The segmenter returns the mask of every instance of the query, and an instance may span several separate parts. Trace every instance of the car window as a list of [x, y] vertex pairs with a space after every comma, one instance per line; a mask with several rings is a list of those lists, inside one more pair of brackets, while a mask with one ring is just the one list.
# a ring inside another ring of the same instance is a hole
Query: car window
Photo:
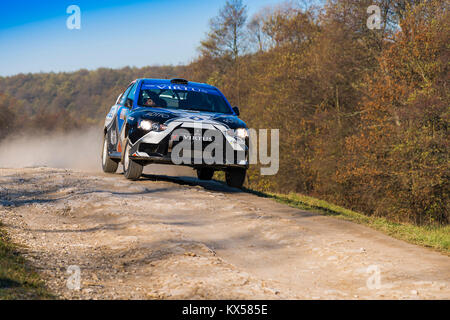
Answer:
[[131, 88], [127, 97], [127, 98], [133, 100], [134, 102], [134, 99], [136, 91], [137, 85], [137, 81]]
[[170, 108], [197, 111], [202, 111], [220, 113], [231, 114], [231, 111], [228, 105], [222, 97], [212, 90], [204, 90], [193, 88], [163, 88], [164, 86], [145, 85], [141, 90], [138, 101], [138, 105], [148, 107]]
[[124, 104], [132, 87], [135, 84], [130, 84], [126, 90], [124, 92], [121, 98], [120, 103], [120, 104]]

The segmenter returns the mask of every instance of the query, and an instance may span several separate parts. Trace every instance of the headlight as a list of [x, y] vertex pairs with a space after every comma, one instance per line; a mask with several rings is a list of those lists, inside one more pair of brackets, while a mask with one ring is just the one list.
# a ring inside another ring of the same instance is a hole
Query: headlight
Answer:
[[243, 139], [247, 138], [249, 136], [248, 131], [248, 129], [244, 128], [239, 128], [235, 130], [233, 129], [231, 129], [227, 130], [227, 133], [229, 136], [236, 137]]
[[152, 125], [153, 123], [151, 121], [147, 120], [140, 120], [138, 124], [138, 127], [143, 130], [148, 131], [150, 131], [152, 129]]
[[244, 139], [248, 137], [249, 136], [248, 129], [244, 128], [239, 128], [237, 129], [236, 130], [236, 136], [242, 139]]
[[156, 122], [153, 122], [149, 120], [140, 120], [138, 123], [138, 128], [139, 128], [145, 131], [162, 131], [166, 129], [167, 127], [166, 125], [160, 124]]

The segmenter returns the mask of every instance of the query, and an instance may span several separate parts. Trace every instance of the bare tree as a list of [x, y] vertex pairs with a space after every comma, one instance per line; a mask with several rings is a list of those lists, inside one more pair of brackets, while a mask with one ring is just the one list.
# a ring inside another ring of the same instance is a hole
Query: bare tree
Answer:
[[247, 26], [248, 38], [253, 50], [255, 51], [262, 52], [267, 49], [267, 45], [268, 37], [264, 30], [265, 17], [270, 13], [268, 9], [264, 7], [264, 9], [256, 13], [251, 19]]
[[210, 30], [205, 40], [201, 42], [200, 50], [205, 55], [210, 55], [215, 57], [230, 56], [235, 60], [243, 50], [245, 34], [245, 26], [247, 18], [247, 6], [243, 4], [243, 0], [227, 0], [225, 6], [220, 10], [218, 16], [210, 20]]

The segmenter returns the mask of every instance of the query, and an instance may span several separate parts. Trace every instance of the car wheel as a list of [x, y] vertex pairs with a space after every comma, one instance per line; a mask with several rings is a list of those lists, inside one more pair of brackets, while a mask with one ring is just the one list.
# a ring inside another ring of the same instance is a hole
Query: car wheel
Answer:
[[242, 187], [245, 180], [246, 173], [246, 169], [238, 168], [231, 168], [227, 170], [225, 174], [226, 178], [226, 182], [228, 186], [236, 188], [240, 188]]
[[107, 173], [114, 173], [116, 172], [118, 167], [118, 163], [110, 158], [109, 156], [108, 145], [107, 135], [104, 136], [104, 137], [102, 153], [102, 167], [104, 172]]
[[197, 169], [197, 175], [198, 179], [203, 180], [211, 180], [214, 174], [214, 169], [208, 168], [199, 168], [201, 169]]
[[134, 180], [138, 180], [142, 174], [143, 168], [143, 166], [136, 162], [130, 159], [130, 151], [131, 147], [128, 140], [124, 149], [123, 164], [123, 168], [124, 174], [127, 179]]

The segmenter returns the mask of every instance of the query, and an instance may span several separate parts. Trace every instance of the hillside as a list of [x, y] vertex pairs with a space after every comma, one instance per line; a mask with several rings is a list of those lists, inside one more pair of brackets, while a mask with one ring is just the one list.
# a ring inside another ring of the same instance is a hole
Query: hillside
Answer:
[[369, 215], [421, 225], [445, 225], [450, 222], [449, 205], [449, 136], [448, 131], [450, 96], [448, 88], [450, 35], [448, 3], [444, 1], [418, 1], [408, 5], [403, 2], [377, 2], [383, 9], [383, 29], [371, 30], [366, 27], [366, 8], [374, 1], [330, 1], [323, 7], [300, 8], [290, 4], [265, 10], [249, 18], [244, 11], [236, 22], [235, 41], [230, 41], [231, 30], [219, 15], [213, 19], [210, 31], [201, 43], [199, 58], [187, 66], [84, 70], [71, 73], [17, 75], [0, 79], [0, 137], [37, 130], [57, 132], [99, 125], [120, 91], [133, 79], [140, 77], [170, 78], [178, 76], [215, 85], [223, 91], [233, 105], [241, 106], [243, 120], [252, 128], [280, 128], [280, 170], [276, 176], [260, 176], [257, 165], [250, 170], [247, 186], [252, 189], [282, 193], [294, 192], [317, 197]]

